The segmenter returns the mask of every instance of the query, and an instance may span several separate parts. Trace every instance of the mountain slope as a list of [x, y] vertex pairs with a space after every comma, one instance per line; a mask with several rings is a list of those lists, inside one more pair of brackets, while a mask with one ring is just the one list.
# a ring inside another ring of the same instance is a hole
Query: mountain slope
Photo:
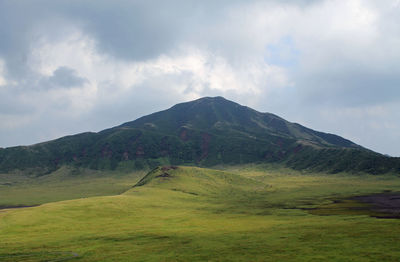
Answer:
[[210, 166], [220, 164], [235, 164], [269, 162], [277, 162], [293, 168], [332, 172], [365, 172], [377, 174], [391, 172], [400, 173], [400, 159], [383, 156], [361, 147], [348, 140], [336, 135], [318, 132], [295, 123], [291, 123], [273, 114], [259, 112], [220, 97], [208, 97], [189, 102], [178, 104], [166, 110], [142, 117], [134, 121], [96, 133], [84, 133], [26, 147], [14, 147], [0, 150], [0, 171], [7, 172], [17, 169], [22, 169], [33, 174], [47, 173], [64, 165], [72, 165], [98, 169], [139, 169], [168, 164], [186, 164], [204, 166]]
[[247, 107], [238, 104], [220, 97], [206, 97], [190, 102], [178, 104], [167, 110], [155, 113], [121, 125], [120, 127], [145, 128], [156, 131], [160, 130], [164, 133], [174, 134], [189, 129], [195, 129], [222, 135], [224, 131], [228, 131], [239, 136], [243, 135], [269, 138], [272, 135], [311, 143], [316, 145], [327, 146], [334, 146], [358, 148], [361, 147], [339, 136], [315, 131], [295, 123], [291, 123], [275, 115], [268, 113], [261, 113]]

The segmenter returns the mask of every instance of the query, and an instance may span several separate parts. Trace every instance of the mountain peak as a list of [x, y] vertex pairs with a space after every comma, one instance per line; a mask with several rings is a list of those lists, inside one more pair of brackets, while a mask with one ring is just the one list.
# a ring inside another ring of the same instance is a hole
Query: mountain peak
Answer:
[[201, 130], [210, 133], [220, 133], [224, 131], [229, 131], [229, 135], [265, 138], [272, 136], [282, 138], [295, 140], [302, 143], [309, 144], [321, 147], [360, 147], [350, 141], [335, 135], [319, 132], [294, 123], [289, 122], [271, 113], [262, 113], [219, 96], [215, 97], [204, 97], [191, 101], [178, 104], [169, 109], [152, 114], [124, 124], [121, 126], [137, 128], [150, 127], [154, 130], [161, 130], [175, 136], [183, 127], [195, 130]]
[[[277, 162], [300, 169], [311, 168], [336, 172], [349, 171], [387, 172], [396, 168], [397, 160], [382, 156], [365, 149], [342, 137], [317, 131], [285, 120], [273, 114], [260, 112], [218, 96], [200, 98], [196, 100], [178, 104], [166, 110], [154, 113], [98, 133], [87, 133], [70, 136], [32, 146], [0, 149], [0, 170], [12, 170], [18, 168], [39, 168], [45, 172], [66, 164], [71, 164], [100, 169], [114, 169], [121, 165], [133, 168], [153, 167], [159, 165], [177, 165], [181, 164], [202, 165], [235, 164], [269, 162]], [[372, 158], [382, 164], [370, 171]]]
[[218, 96], [214, 97], [204, 97], [191, 101], [177, 104], [171, 108], [179, 107], [190, 106], [190, 107], [203, 106], [214, 106], [216, 105], [229, 107], [230, 106], [240, 106], [240, 105], [221, 96]]
[[[190, 102], [201, 101], [211, 101], [215, 102], [220, 101], [230, 101], [221, 96], [216, 96], [214, 97], [202, 97], [197, 99], [197, 100], [192, 101]], [[232, 102], [231, 100], [230, 102]]]

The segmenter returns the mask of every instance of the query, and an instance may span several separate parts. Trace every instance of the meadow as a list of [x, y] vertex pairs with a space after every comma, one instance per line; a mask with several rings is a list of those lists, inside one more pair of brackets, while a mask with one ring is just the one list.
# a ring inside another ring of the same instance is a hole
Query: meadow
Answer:
[[142, 177], [146, 174], [146, 171], [136, 171], [130, 172], [93, 170], [68, 166], [64, 166], [53, 172], [46, 175], [38, 176], [32, 176], [22, 172], [18, 172], [9, 174], [0, 174], [0, 208], [24, 206], [32, 206], [50, 202], [97, 196], [116, 195], [124, 192], [137, 182]]
[[[9, 195], [0, 187], [1, 202], [22, 205], [46, 203], [35, 207], [0, 210], [0, 261], [396, 261], [400, 260], [400, 219], [380, 219], [364, 214], [347, 213], [324, 215], [316, 215], [309, 212], [313, 208], [329, 204], [338, 199], [344, 199], [354, 196], [389, 191], [400, 191], [400, 177], [393, 175], [378, 176], [343, 174], [336, 175], [301, 172], [273, 166], [249, 165], [234, 167], [220, 167], [213, 170], [193, 167], [158, 168], [146, 175], [137, 173], [107, 175], [91, 174], [82, 179], [86, 184], [76, 186], [91, 188], [85, 196], [79, 196], [74, 190], [73, 180], [66, 179], [70, 187], [64, 190], [64, 201], [52, 202], [62, 197], [50, 190], [46, 199], [35, 198], [35, 190], [26, 190], [35, 201], [17, 195], [23, 193], [21, 185], [16, 182], [16, 191], [12, 191], [13, 186], [9, 186]], [[104, 196], [87, 197], [98, 188]], [[62, 180], [55, 176], [53, 184], [62, 185]], [[43, 183], [33, 186], [45, 190], [47, 186]], [[91, 176], [95, 178], [92, 186], [90, 180]]]

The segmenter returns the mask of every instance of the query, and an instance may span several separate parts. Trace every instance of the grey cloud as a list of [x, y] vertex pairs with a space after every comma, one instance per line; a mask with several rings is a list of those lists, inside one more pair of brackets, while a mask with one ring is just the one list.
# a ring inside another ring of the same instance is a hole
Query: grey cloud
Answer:
[[[5, 57], [10, 74], [16, 78], [27, 73], [26, 61], [29, 51], [31, 42], [44, 34], [47, 38], [58, 37], [63, 34], [63, 27], [73, 24], [85, 31], [85, 33], [95, 38], [99, 50], [125, 60], [144, 60], [154, 58], [162, 54], [173, 52], [181, 45], [187, 43], [207, 46], [225, 51], [229, 45], [233, 48], [231, 54], [239, 48], [246, 48], [245, 46], [224, 40], [223, 36], [227, 34], [219, 29], [235, 30], [235, 28], [218, 28], [217, 25], [223, 23], [230, 15], [229, 10], [236, 6], [252, 4], [245, 0], [199, 1], [194, 0], [150, 1], [130, 1], [126, 0], [112, 1], [107, 0], [89, 1], [68, 0], [54, 1], [49, 0], [25, 1], [2, 0], [0, 6], [0, 55]], [[313, 0], [296, 1], [296, 5], [304, 6], [319, 1]], [[293, 4], [290, 0], [280, 2]], [[238, 41], [239, 37], [230, 40]], [[273, 1], [261, 1], [264, 3]]]
[[80, 77], [76, 71], [70, 68], [66, 67], [59, 67], [54, 71], [52, 76], [45, 80], [49, 85], [57, 87], [57, 86], [62, 87], [78, 87], [88, 82], [87, 78]]
[[24, 103], [23, 99], [21, 99], [21, 96], [20, 91], [15, 88], [11, 86], [1, 86], [0, 89], [0, 115], [14, 115], [16, 118], [19, 115], [27, 114], [33, 111], [34, 107], [31, 105]]
[[[107, 1], [103, 0], [95, 1], [51, 1], [47, 0], [31, 1], [15, 1], [5, 0], [0, 2], [0, 34], [2, 41], [0, 41], [0, 54], [7, 59], [7, 65], [13, 69], [9, 71], [22, 71], [31, 40], [43, 33], [52, 35], [57, 34], [57, 30], [62, 30], [62, 22], [76, 24], [97, 40], [98, 48], [102, 51], [123, 59], [143, 60], [157, 56], [179, 45], [183, 33], [196, 23], [197, 16], [193, 15], [198, 7], [210, 5], [212, 9], [216, 5], [211, 2], [198, 3], [194, 1]], [[51, 26], [55, 21], [58, 26]], [[41, 33], [42, 29], [47, 31]]]

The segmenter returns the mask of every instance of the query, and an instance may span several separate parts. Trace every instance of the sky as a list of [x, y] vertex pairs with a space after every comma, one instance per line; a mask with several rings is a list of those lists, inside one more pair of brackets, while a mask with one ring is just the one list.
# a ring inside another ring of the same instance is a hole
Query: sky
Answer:
[[57, 0], [0, 0], [0, 147], [32, 144], [86, 131], [99, 131], [169, 107], [175, 104], [207, 96], [221, 96], [260, 111], [274, 113], [291, 122], [296, 122], [316, 130], [337, 134], [375, 151], [393, 156], [400, 156], [400, 0], [274, 0], [257, 1], [253, 0], [158, 0]]

